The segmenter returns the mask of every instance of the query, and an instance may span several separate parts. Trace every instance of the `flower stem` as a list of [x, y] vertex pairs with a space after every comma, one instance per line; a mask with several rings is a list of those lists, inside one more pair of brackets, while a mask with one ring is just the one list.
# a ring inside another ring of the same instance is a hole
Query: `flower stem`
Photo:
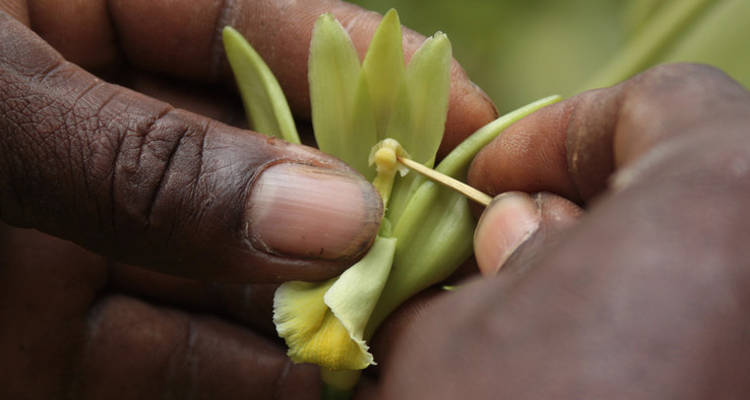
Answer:
[[333, 371], [325, 368], [321, 368], [321, 376], [323, 383], [323, 391], [321, 396], [321, 400], [347, 400], [351, 398], [355, 387], [361, 374], [361, 370], [345, 370]]
[[347, 390], [340, 390], [332, 387], [326, 384], [324, 384], [322, 393], [321, 400], [347, 400], [351, 399], [353, 395], [353, 389]]
[[707, 8], [716, 4], [717, 0], [683, 0], [669, 2], [659, 9], [647, 22], [624, 48], [613, 59], [588, 82], [586, 86], [577, 91], [581, 91], [613, 85], [634, 75], [646, 68], [657, 59], [658, 55], [664, 52], [685, 31], [698, 19]]

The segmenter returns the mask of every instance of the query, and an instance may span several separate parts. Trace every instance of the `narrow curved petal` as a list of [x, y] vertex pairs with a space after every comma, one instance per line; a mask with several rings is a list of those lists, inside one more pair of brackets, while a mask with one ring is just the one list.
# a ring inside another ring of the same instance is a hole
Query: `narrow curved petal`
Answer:
[[400, 20], [396, 11], [392, 8], [382, 19], [371, 41], [363, 63], [363, 67], [370, 89], [377, 130], [377, 139], [382, 140], [388, 136], [387, 130], [397, 95], [405, 83], [406, 77], [406, 71], [403, 53], [402, 37]]
[[366, 163], [366, 158], [370, 148], [376, 140], [375, 124], [368, 84], [363, 74], [359, 58], [353, 43], [345, 30], [333, 16], [324, 13], [315, 23], [310, 50], [309, 75], [313, 127], [318, 147], [325, 152], [341, 159], [369, 178], [374, 176], [374, 171], [370, 171]]
[[300, 140], [292, 114], [280, 85], [267, 65], [260, 56], [238, 31], [228, 26], [223, 29], [222, 36], [228, 60], [233, 71], [243, 102], [248, 121], [252, 129], [263, 134], [280, 138], [290, 142], [299, 144]]
[[388, 129], [388, 136], [399, 141], [406, 150], [410, 152], [414, 160], [430, 167], [434, 164], [435, 156], [443, 136], [448, 107], [450, 86], [451, 45], [446, 35], [439, 33], [427, 39], [412, 57], [406, 70], [405, 88], [398, 92]]

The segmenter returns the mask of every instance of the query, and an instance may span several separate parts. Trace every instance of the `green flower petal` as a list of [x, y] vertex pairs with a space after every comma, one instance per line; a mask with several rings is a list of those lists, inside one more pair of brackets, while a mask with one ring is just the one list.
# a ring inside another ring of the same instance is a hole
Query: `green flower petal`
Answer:
[[315, 363], [330, 370], [355, 369], [362, 369], [375, 362], [363, 337], [365, 327], [384, 287], [389, 274], [396, 246], [396, 239], [377, 238], [371, 249], [363, 259], [343, 273], [340, 277], [321, 283], [289, 282], [282, 284], [276, 292], [274, 299], [274, 320], [279, 336], [285, 339], [289, 348], [288, 355], [295, 363]]
[[397, 95], [406, 81], [406, 71], [403, 53], [401, 26], [397, 12], [392, 8], [382, 19], [372, 39], [363, 63], [363, 70], [367, 78], [373, 105], [377, 129], [378, 140], [384, 139], [390, 134], [387, 130]]
[[326, 293], [324, 297], [325, 302], [350, 333], [352, 340], [357, 341], [366, 352], [367, 348], [363, 340], [363, 334], [366, 326], [380, 296], [388, 278], [396, 249], [397, 239], [378, 237], [366, 256], [359, 262], [342, 274], [337, 281]]
[[[449, 99], [450, 85], [451, 46], [447, 36], [439, 33], [432, 38], [428, 38], [413, 56], [407, 68], [407, 76], [405, 85], [399, 93], [391, 119], [391, 123], [388, 130], [389, 136], [397, 140], [411, 155], [412, 159], [427, 166], [432, 167], [443, 136]], [[411, 174], [395, 181], [389, 205], [388, 217], [394, 224], [398, 222], [412, 196], [424, 179], [416, 174]]]
[[361, 173], [374, 177], [374, 172], [367, 167], [367, 155], [371, 147], [376, 141], [374, 117], [367, 82], [361, 71], [360, 60], [352, 41], [340, 23], [328, 14], [323, 14], [315, 23], [311, 44], [309, 67], [309, 76], [313, 126], [318, 147], [325, 152], [335, 156], [350, 164]]
[[388, 136], [397, 140], [412, 155], [412, 159], [430, 167], [434, 164], [435, 156], [443, 136], [447, 114], [450, 86], [451, 44], [445, 34], [439, 33], [427, 39], [413, 56], [407, 68], [405, 90], [401, 90], [396, 100], [388, 129]]
[[266, 64], [253, 48], [238, 31], [228, 26], [223, 29], [223, 40], [227, 56], [235, 77], [243, 102], [247, 118], [251, 128], [260, 133], [280, 138], [293, 143], [300, 143], [293, 117], [283, 92], [277, 80]]

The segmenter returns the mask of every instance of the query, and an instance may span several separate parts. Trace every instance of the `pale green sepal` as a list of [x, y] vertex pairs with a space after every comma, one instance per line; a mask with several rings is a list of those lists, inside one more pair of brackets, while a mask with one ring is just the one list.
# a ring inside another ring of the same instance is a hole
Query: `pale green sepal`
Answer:
[[426, 179], [422, 175], [415, 173], [406, 174], [406, 176], [395, 178], [388, 208], [388, 216], [394, 225], [398, 222], [413, 194]]
[[401, 26], [398, 13], [392, 8], [385, 15], [379, 24], [369, 46], [363, 62], [362, 67], [365, 72], [369, 85], [376, 122], [378, 137], [379, 141], [390, 136], [386, 130], [392, 113], [395, 99], [406, 78], [406, 71], [403, 53]]
[[[412, 159], [432, 168], [443, 136], [449, 99], [450, 85], [451, 46], [447, 36], [439, 33], [432, 38], [428, 38], [412, 58], [407, 68], [407, 80], [396, 101], [389, 129], [389, 136], [399, 141], [403, 147], [409, 151]], [[410, 198], [424, 179], [416, 174], [411, 174], [395, 181], [389, 204], [389, 217], [394, 224], [398, 223]]]
[[263, 134], [280, 138], [293, 143], [300, 143], [294, 120], [288, 104], [279, 83], [264, 61], [240, 33], [228, 26], [223, 29], [222, 36], [228, 60], [234, 73], [251, 129]]
[[[355, 94], [364, 89], [357, 89], [360, 85], [360, 60], [353, 43], [344, 29], [336, 19], [328, 13], [317, 18], [313, 31], [309, 59], [309, 77], [313, 127], [318, 147], [325, 152], [343, 159], [348, 158], [349, 150], [344, 143], [349, 137], [356, 136], [352, 124], [356, 101]], [[366, 159], [367, 152], [361, 157]], [[370, 142], [367, 151], [374, 142]]]
[[368, 156], [371, 149], [370, 144], [377, 141], [377, 136], [375, 120], [375, 116], [373, 111], [372, 100], [370, 96], [369, 85], [363, 70], [361, 70], [354, 95], [354, 105], [350, 121], [350, 133], [340, 138], [341, 148], [338, 154], [333, 154], [347, 163], [364, 176], [369, 181], [375, 178], [376, 172], [369, 164]]
[[412, 159], [429, 167], [433, 166], [436, 154], [443, 136], [447, 114], [450, 86], [451, 45], [446, 35], [439, 33], [427, 39], [412, 57], [406, 70], [406, 88], [398, 92], [388, 129], [388, 136], [397, 140], [412, 154]]
[[359, 345], [362, 352], [367, 354], [368, 364], [353, 365], [350, 369], [363, 369], [368, 365], [375, 364], [363, 337], [365, 328], [378, 301], [391, 271], [391, 267], [396, 249], [397, 240], [393, 238], [387, 238], [377, 237], [373, 245], [363, 259], [345, 271], [331, 288], [325, 294], [324, 301], [349, 332], [351, 339]]

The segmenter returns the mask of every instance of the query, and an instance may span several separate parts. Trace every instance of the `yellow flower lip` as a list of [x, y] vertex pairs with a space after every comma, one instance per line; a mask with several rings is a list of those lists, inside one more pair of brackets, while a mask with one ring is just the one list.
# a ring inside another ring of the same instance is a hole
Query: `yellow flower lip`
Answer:
[[290, 282], [282, 284], [276, 292], [274, 299], [274, 320], [279, 336], [285, 339], [289, 349], [288, 354], [293, 361], [299, 363], [307, 362], [317, 364], [330, 370], [359, 370], [375, 363], [364, 338], [364, 331], [387, 280], [396, 246], [397, 239], [378, 237], [365, 257], [338, 277], [322, 283]]

